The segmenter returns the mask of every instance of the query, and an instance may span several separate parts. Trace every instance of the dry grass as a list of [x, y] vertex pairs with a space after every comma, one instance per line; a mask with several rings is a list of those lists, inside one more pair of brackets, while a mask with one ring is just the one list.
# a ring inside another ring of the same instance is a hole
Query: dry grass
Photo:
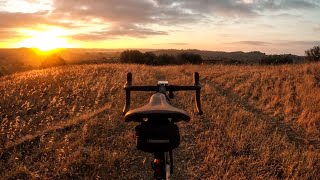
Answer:
[[277, 117], [283, 121], [290, 123], [292, 123], [304, 128], [311, 135], [319, 135], [320, 131], [320, 82], [318, 78], [320, 74], [320, 64], [296, 65], [291, 65], [271, 67], [250, 67], [246, 66], [240, 67], [231, 67], [227, 70], [218, 70], [214, 68], [210, 70], [216, 72], [219, 76], [213, 76], [208, 73], [208, 77], [212, 82], [220, 84], [225, 88], [240, 95], [244, 99], [263, 111], [269, 114], [273, 117]]
[[[174, 150], [175, 164], [176, 169], [172, 179], [213, 179], [217, 178], [234, 179], [276, 179], [280, 178], [301, 179], [317, 179], [320, 175], [319, 133], [320, 129], [320, 88], [318, 79], [320, 72], [320, 64], [297, 65], [260, 67], [248, 66], [190, 66], [177, 66], [155, 67], [131, 65], [94, 65], [72, 66], [25, 72], [0, 78], [0, 115], [1, 121], [0, 142], [0, 166], [1, 178], [24, 179], [36, 178], [47, 179], [152, 179], [151, 169], [149, 164], [152, 156], [136, 150], [133, 129], [135, 125], [124, 123], [121, 113], [124, 103], [124, 94], [122, 87], [125, 82], [125, 74], [129, 71], [133, 72], [135, 84], [155, 84], [157, 80], [167, 79], [172, 84], [191, 84], [193, 71], [199, 71], [203, 87], [202, 100], [205, 115], [199, 117], [195, 115], [192, 94], [188, 92], [178, 92], [173, 104], [192, 113], [192, 122], [179, 124], [182, 136], [182, 143], [178, 149]], [[133, 93], [133, 107], [141, 106], [148, 101], [150, 93]]]

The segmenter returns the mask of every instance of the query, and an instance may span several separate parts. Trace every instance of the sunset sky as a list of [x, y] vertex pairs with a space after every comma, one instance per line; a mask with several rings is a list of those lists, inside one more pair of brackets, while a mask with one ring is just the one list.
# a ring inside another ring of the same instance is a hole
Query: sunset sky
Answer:
[[220, 51], [254, 51], [258, 50], [270, 54], [289, 53], [303, 55], [304, 50], [320, 44], [320, 0], [178, 0], [58, 0], [0, 0], [0, 48], [33, 47], [48, 49], [56, 47], [93, 48], [138, 48], [167, 49], [171, 48], [180, 49], [198, 49]]

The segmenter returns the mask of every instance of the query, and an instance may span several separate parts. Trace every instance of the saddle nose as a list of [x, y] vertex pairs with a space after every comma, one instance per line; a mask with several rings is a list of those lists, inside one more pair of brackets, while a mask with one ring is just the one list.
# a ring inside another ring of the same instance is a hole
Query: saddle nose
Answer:
[[134, 109], [129, 111], [125, 114], [125, 122], [129, 122], [133, 121], [135, 122], [139, 122], [143, 121], [144, 118], [158, 118], [156, 119], [164, 118], [162, 119], [172, 118], [173, 122], [177, 122], [182, 121], [188, 122], [190, 121], [190, 117], [187, 112], [181, 109], [174, 107], [170, 105], [165, 95], [161, 93], [156, 93], [152, 95], [148, 104], [139, 108]]

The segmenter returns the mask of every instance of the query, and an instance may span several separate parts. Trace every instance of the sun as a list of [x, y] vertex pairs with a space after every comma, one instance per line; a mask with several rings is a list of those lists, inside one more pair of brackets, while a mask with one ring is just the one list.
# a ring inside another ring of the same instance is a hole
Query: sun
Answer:
[[63, 29], [57, 28], [46, 28], [48, 29], [32, 30], [22, 30], [22, 34], [23, 33], [28, 37], [19, 42], [17, 47], [21, 47], [36, 48], [42, 51], [48, 51], [59, 48], [70, 48], [74, 46], [69, 42], [69, 38], [67, 38], [67, 31], [66, 33]]

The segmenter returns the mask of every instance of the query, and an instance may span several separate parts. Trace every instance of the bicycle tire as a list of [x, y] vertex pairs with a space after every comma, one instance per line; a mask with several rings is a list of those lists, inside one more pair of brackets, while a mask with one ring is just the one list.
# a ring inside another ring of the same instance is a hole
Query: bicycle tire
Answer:
[[164, 153], [165, 167], [166, 180], [168, 180], [171, 174], [171, 166], [170, 155], [168, 151]]

